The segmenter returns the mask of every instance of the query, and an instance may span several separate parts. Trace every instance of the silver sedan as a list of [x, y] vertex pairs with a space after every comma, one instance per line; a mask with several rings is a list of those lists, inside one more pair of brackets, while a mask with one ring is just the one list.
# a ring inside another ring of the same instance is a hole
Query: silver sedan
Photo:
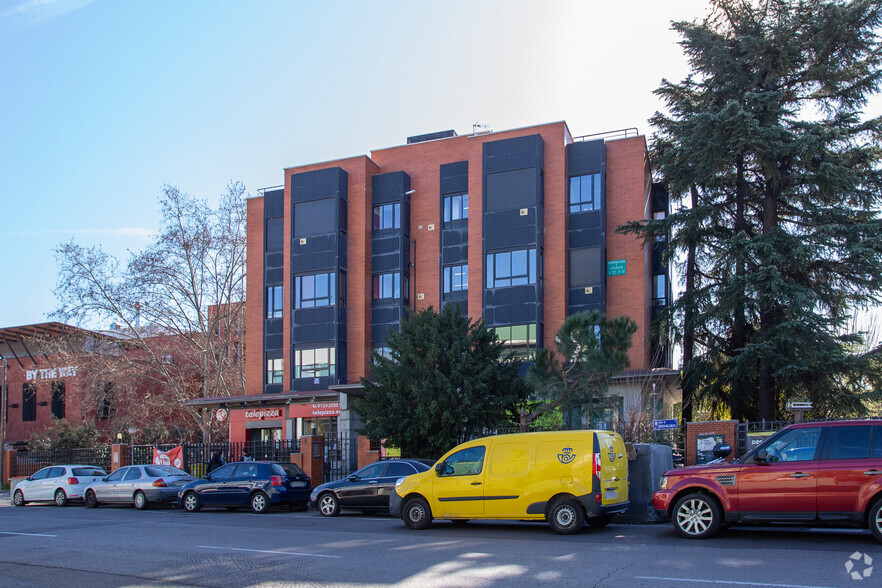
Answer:
[[149, 505], [159, 503], [177, 503], [178, 491], [183, 485], [197, 479], [184, 471], [167, 465], [155, 465], [150, 464], [121, 467], [102, 480], [88, 486], [83, 493], [86, 506], [95, 508], [100, 504], [132, 504], [139, 510], [147, 509]]

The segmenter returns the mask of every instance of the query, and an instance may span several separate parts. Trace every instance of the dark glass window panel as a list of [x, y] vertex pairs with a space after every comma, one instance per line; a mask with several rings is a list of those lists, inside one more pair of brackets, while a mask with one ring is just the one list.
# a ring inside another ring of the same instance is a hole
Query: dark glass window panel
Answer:
[[266, 253], [283, 251], [283, 218], [273, 218], [267, 220], [265, 232], [266, 234], [265, 241]]
[[861, 459], [869, 457], [871, 433], [872, 426], [852, 426], [828, 427], [827, 432], [830, 438], [828, 442], [828, 459]]
[[575, 249], [569, 251], [569, 283], [570, 287], [575, 287], [592, 286], [601, 284], [602, 280], [601, 263], [601, 250], [598, 246], [584, 249]]
[[27, 383], [22, 385], [22, 421], [36, 421], [36, 386], [32, 383]]
[[54, 418], [59, 419], [65, 418], [65, 386], [64, 382], [57, 381], [51, 383], [51, 414]]
[[294, 239], [312, 236], [330, 234], [337, 231], [336, 222], [336, 199], [327, 198], [319, 200], [297, 203], [294, 207]]

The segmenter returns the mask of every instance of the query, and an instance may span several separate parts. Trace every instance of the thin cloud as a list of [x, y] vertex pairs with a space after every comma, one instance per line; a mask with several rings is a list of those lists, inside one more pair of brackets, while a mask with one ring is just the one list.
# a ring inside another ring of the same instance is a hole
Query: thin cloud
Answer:
[[61, 17], [80, 9], [94, 2], [96, 0], [21, 0], [9, 8], [0, 11], [0, 19], [27, 26], [34, 26], [53, 19]]

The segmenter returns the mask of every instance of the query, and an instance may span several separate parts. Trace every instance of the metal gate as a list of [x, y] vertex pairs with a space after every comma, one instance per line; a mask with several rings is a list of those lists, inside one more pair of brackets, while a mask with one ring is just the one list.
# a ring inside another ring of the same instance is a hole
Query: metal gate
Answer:
[[323, 483], [344, 478], [357, 469], [357, 445], [355, 433], [347, 432], [329, 433], [324, 435]]

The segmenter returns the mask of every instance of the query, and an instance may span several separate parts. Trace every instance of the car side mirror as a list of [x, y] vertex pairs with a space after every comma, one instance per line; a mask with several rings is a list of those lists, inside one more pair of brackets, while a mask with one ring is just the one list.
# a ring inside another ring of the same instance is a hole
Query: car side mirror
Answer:
[[212, 480], [212, 477], [210, 473], [206, 473], [203, 477], [203, 479], [210, 481]]
[[355, 475], [351, 475], [347, 477], [347, 479], [348, 481], [353, 482], [357, 481], [361, 478]]
[[731, 454], [732, 450], [731, 446], [727, 444], [717, 443], [713, 449], [713, 453], [716, 458], [723, 458], [727, 457]]
[[442, 475], [443, 467], [443, 462], [440, 462], [436, 464], [434, 469], [435, 469], [437, 475], [440, 476]]
[[757, 463], [766, 463], [768, 458], [767, 450], [761, 449], [755, 454], [754, 458]]

